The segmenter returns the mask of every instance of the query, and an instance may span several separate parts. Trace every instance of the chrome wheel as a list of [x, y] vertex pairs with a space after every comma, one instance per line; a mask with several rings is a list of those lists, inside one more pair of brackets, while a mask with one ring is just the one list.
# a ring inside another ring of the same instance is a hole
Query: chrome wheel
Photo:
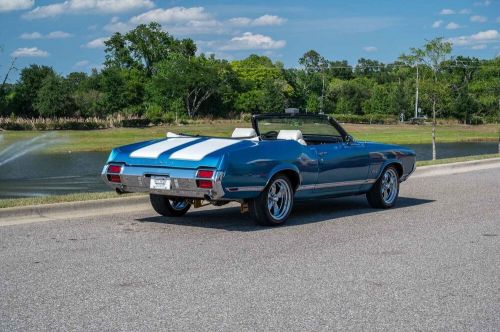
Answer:
[[270, 215], [277, 221], [284, 219], [288, 214], [292, 204], [293, 194], [288, 182], [283, 179], [277, 178], [271, 185], [268, 192], [267, 207]]
[[169, 200], [171, 205], [172, 209], [179, 211], [185, 209], [188, 204], [189, 204], [187, 200], [185, 199], [177, 199], [173, 200]]
[[398, 176], [394, 168], [388, 168], [383, 175], [380, 188], [383, 202], [388, 205], [392, 204], [396, 198], [398, 193]]

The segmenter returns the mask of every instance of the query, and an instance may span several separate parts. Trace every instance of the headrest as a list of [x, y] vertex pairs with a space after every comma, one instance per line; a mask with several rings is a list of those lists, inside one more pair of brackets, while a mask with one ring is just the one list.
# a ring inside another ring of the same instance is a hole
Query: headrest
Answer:
[[277, 138], [278, 139], [291, 140], [295, 140], [304, 139], [300, 130], [280, 130], [278, 135]]
[[257, 135], [256, 131], [252, 128], [235, 128], [231, 136], [233, 138], [252, 138], [257, 136]]
[[166, 137], [169, 138], [183, 137], [187, 137], [182, 135], [181, 135], [171, 132], [167, 132]]
[[298, 142], [303, 145], [307, 145], [303, 138], [302, 132], [299, 130], [280, 130], [277, 139], [290, 140], [294, 140]]

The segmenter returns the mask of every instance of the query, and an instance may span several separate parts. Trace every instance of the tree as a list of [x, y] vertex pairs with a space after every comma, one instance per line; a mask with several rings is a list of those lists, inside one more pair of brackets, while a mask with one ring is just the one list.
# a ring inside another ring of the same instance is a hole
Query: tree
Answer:
[[42, 85], [38, 91], [37, 96], [34, 103], [34, 107], [37, 111], [39, 115], [43, 117], [72, 116], [75, 109], [75, 105], [69, 86], [65, 80], [65, 79], [57, 75], [48, 75], [43, 81]]
[[138, 26], [124, 35], [120, 33], [115, 33], [109, 40], [105, 41], [106, 49], [106, 59], [105, 63], [108, 67], [113, 66], [117, 66], [121, 68], [137, 68], [145, 71], [146, 77], [151, 77], [153, 73], [153, 69], [156, 64], [167, 58], [170, 54], [175, 53], [180, 54], [185, 57], [191, 57], [195, 55], [197, 49], [195, 43], [190, 39], [178, 40], [162, 30], [161, 25], [155, 22], [152, 22], [147, 25], [143, 24]]
[[431, 72], [432, 78], [435, 85], [428, 84], [426, 91], [428, 97], [431, 103], [433, 120], [432, 125], [432, 150], [433, 160], [436, 160], [436, 141], [435, 137], [436, 129], [436, 109], [438, 104], [443, 96], [443, 92], [447, 90], [440, 84], [443, 63], [447, 60], [447, 58], [452, 51], [452, 43], [445, 41], [440, 37], [427, 42], [422, 48], [412, 48], [410, 51], [410, 55], [401, 55], [401, 59], [420, 64], [422, 63], [428, 66]]
[[282, 112], [293, 91], [292, 87], [285, 78], [283, 67], [282, 63], [274, 63], [266, 56], [251, 55], [245, 59], [231, 62], [231, 67], [239, 80], [239, 90], [240, 94], [235, 98], [235, 109], [240, 112], [250, 112], [254, 113], [267, 112]]
[[192, 118], [197, 114], [203, 104], [219, 90], [226, 81], [226, 76], [230, 70], [230, 66], [225, 62], [211, 57], [207, 58], [203, 54], [197, 57], [191, 57], [187, 58], [178, 54], [172, 54], [165, 60], [160, 63], [150, 85], [150, 90], [162, 104], [166, 105], [168, 101], [179, 97], [183, 98], [188, 116]]
[[324, 101], [326, 82], [326, 78], [325, 73], [328, 67], [328, 63], [324, 57], [314, 50], [310, 50], [303, 55], [299, 60], [299, 64], [303, 66], [305, 70], [305, 77], [307, 81], [306, 85], [308, 88], [308, 93], [315, 92], [320, 96], [320, 101], [319, 112], [323, 114], [324, 108]]
[[45, 66], [41, 66], [33, 64], [21, 70], [20, 76], [15, 89], [12, 103], [13, 105], [13, 110], [16, 115], [27, 116], [32, 117], [38, 115], [34, 108], [34, 104], [38, 94], [39, 89], [41, 88], [45, 79], [50, 76], [55, 76], [55, 73], [52, 67]]

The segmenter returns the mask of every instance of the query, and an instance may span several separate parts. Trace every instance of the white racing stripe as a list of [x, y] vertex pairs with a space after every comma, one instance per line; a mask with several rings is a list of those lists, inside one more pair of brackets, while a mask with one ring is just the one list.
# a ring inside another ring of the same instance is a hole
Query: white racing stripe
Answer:
[[241, 142], [239, 140], [221, 139], [208, 139], [208, 140], [195, 144], [180, 150], [174, 153], [169, 157], [172, 159], [176, 159], [198, 161], [202, 159], [209, 154], [221, 149]]
[[150, 158], [155, 159], [159, 157], [163, 153], [169, 150], [190, 142], [200, 139], [198, 138], [169, 138], [169, 139], [147, 146], [139, 149], [131, 153], [129, 157], [136, 158]]

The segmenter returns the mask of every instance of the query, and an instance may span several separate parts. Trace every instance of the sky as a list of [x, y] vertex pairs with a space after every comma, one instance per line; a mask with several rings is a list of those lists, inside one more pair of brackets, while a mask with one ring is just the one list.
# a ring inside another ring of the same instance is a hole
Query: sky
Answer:
[[[217, 0], [0, 0], [0, 80], [4, 77], [12, 58], [16, 58], [16, 68], [22, 68], [33, 63], [53, 66], [56, 72], [64, 75], [73, 71], [89, 72], [93, 68], [101, 68], [105, 53], [103, 41], [115, 32], [125, 32], [142, 23], [158, 22], [171, 34], [178, 38], [191, 38], [197, 43], [199, 51], [230, 60], [241, 59], [251, 54], [267, 55], [274, 60], [283, 62], [287, 67], [298, 67], [298, 58], [312, 48], [329, 60], [346, 60], [353, 65], [362, 57], [390, 63], [411, 47], [419, 47], [432, 38], [443, 37], [454, 44], [454, 55], [461, 55], [490, 58], [500, 55], [500, 0], [435, 0], [431, 1], [359, 0], [311, 0], [307, 1], [289, 0], [259, 0], [241, 1]], [[18, 78], [18, 72], [14, 72], [8, 81], [13, 82]]]

